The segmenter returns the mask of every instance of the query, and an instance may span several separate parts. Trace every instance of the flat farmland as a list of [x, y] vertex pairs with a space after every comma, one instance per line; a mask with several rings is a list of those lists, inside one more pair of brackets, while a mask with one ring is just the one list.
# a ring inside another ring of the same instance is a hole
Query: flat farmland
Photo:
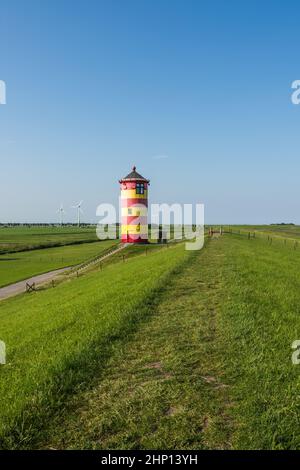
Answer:
[[95, 227], [61, 227], [57, 226], [39, 227], [8, 227], [2, 226], [0, 229], [0, 253], [14, 252], [32, 249], [36, 249], [46, 247], [51, 247], [63, 245], [97, 241], [96, 231]]
[[86, 243], [71, 245], [67, 245], [54, 248], [46, 248], [20, 252], [10, 253], [0, 255], [0, 287], [22, 280], [26, 279], [32, 276], [58, 269], [64, 267], [73, 266], [83, 262], [103, 253], [118, 242], [114, 240], [107, 240], [90, 243]]
[[[272, 225], [243, 225], [223, 226], [224, 231], [230, 231], [230, 230], [234, 233], [246, 233], [250, 232], [252, 234], [254, 233], [258, 236], [265, 238], [269, 237], [272, 238], [285, 239], [293, 241], [293, 240], [297, 241], [298, 239], [300, 242], [300, 226], [291, 224], [276, 224]], [[216, 226], [216, 230], [220, 227]]]

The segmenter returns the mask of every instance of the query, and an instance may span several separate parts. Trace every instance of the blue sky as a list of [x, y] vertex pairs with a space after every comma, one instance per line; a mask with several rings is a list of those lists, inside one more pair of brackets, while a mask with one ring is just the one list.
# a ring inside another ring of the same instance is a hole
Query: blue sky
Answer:
[[291, 82], [300, 78], [298, 47], [300, 36], [297, 1], [271, 1], [129, 0], [84, 1], [54, 0], [2, 0], [0, 4], [0, 79], [7, 83], [7, 105], [0, 105], [0, 152], [1, 158], [0, 221], [55, 221], [58, 217], [55, 212], [62, 201], [67, 211], [66, 219], [74, 221], [77, 215], [70, 205], [83, 199], [84, 221], [95, 220], [96, 206], [102, 202], [118, 203], [118, 179], [128, 173], [134, 163], [143, 175], [151, 179], [150, 202], [205, 203], [206, 223], [245, 223], [300, 222], [299, 145], [300, 107], [291, 104]]

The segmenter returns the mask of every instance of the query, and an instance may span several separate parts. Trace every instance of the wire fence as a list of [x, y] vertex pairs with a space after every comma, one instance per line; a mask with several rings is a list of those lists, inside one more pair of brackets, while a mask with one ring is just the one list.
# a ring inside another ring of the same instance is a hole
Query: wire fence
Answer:
[[274, 233], [269, 233], [265, 231], [255, 230], [250, 230], [237, 228], [229, 226], [223, 226], [217, 229], [214, 227], [209, 229], [208, 234], [211, 235], [216, 233], [223, 234], [236, 235], [240, 236], [249, 240], [253, 240], [258, 239], [266, 242], [266, 246], [280, 246], [295, 250], [297, 250], [300, 246], [300, 239], [296, 239], [291, 237], [285, 237], [281, 235]]

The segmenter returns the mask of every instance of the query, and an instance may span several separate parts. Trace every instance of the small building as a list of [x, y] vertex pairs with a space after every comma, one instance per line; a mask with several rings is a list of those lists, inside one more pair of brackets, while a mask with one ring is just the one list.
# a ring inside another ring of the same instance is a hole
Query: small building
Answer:
[[121, 192], [121, 239], [122, 243], [148, 243], [148, 187], [151, 181], [138, 174], [134, 165], [130, 174], [120, 180], [119, 180]]

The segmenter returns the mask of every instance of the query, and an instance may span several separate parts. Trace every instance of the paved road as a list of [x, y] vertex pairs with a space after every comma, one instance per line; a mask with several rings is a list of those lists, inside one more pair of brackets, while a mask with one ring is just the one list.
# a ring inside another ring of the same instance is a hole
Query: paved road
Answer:
[[17, 295], [26, 291], [26, 282], [30, 283], [30, 284], [34, 283], [37, 285], [39, 285], [50, 281], [56, 277], [60, 274], [66, 271], [72, 269], [69, 267], [59, 269], [46, 273], [34, 276], [25, 280], [17, 282], [13, 284], [0, 288], [0, 300], [13, 296]]

